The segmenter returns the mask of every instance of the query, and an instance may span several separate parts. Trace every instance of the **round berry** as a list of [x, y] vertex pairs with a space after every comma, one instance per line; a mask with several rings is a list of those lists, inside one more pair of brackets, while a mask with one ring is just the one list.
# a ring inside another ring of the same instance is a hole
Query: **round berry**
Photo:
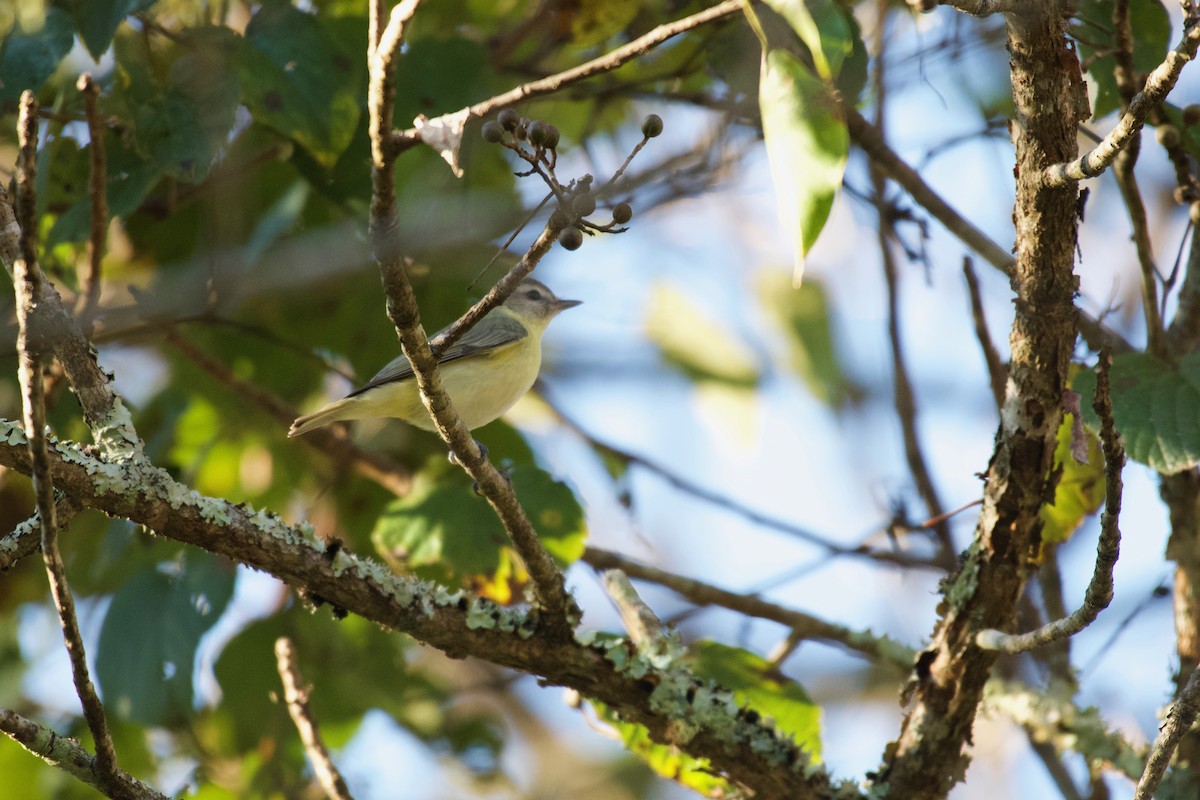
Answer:
[[615, 223], [620, 224], [625, 224], [631, 220], [633, 213], [630, 204], [626, 203], [620, 203], [612, 209], [612, 218]]
[[502, 141], [504, 132], [503, 126], [498, 121], [489, 121], [483, 124], [481, 131], [483, 139], [490, 143], [498, 143]]
[[498, 113], [497, 121], [506, 131], [514, 131], [520, 119], [519, 114], [511, 109], [504, 109]]
[[558, 240], [560, 245], [569, 251], [577, 250], [583, 244], [583, 235], [579, 228], [572, 226], [564, 229], [560, 234]]
[[660, 135], [663, 131], [663, 121], [661, 117], [656, 114], [650, 114], [644, 119], [641, 130], [643, 134], [646, 138], [654, 138]]

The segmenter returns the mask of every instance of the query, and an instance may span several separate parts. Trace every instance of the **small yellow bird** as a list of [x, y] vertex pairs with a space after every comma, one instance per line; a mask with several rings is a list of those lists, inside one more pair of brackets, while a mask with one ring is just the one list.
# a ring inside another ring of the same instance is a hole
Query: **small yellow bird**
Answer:
[[[478, 428], [496, 419], [513, 406], [533, 385], [539, 373], [541, 361], [541, 337], [549, 322], [561, 311], [579, 305], [582, 301], [558, 299], [545, 285], [527, 277], [502, 305], [493, 309], [439, 357], [439, 370], [442, 382], [454, 406], [469, 429]], [[290, 438], [333, 422], [378, 417], [395, 417], [424, 430], [435, 431], [433, 420], [422, 403], [411, 366], [407, 358], [401, 355], [388, 364], [365, 385], [314, 413], [295, 419], [288, 433]]]

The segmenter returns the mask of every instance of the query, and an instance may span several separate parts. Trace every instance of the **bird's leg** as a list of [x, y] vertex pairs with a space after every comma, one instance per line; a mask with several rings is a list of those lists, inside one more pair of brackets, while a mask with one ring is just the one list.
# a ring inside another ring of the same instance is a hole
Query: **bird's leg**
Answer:
[[[483, 458], [488, 458], [489, 450], [483, 443], [477, 440], [473, 440], [479, 449]], [[448, 455], [450, 463], [460, 467], [461, 465], [453, 451], [451, 451]]]

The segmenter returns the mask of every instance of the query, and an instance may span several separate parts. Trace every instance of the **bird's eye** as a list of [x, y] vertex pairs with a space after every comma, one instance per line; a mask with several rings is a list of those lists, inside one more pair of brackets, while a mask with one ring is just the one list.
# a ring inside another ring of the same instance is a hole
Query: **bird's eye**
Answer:
[[536, 289], [531, 289], [524, 294], [528, 299], [536, 301], [542, 299], [542, 295], [540, 291]]

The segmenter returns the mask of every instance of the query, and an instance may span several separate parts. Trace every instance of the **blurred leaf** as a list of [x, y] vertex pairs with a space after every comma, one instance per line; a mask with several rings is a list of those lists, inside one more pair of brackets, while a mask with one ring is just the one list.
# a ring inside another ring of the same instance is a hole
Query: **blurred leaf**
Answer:
[[116, 593], [102, 623], [96, 660], [96, 675], [104, 702], [123, 718], [153, 725], [165, 725], [185, 719], [193, 713], [193, 667], [199, 639], [219, 618], [233, 592], [234, 570], [228, 562], [197, 550], [187, 550], [170, 574], [160, 569], [137, 574]]
[[833, 0], [766, 0], [768, 5], [787, 20], [789, 24], [810, 52], [819, 77], [827, 81], [834, 79], [840, 72], [843, 63], [854, 48], [855, 32], [847, 18], [847, 13]]
[[828, 300], [823, 284], [812, 279], [793, 289], [782, 276], [775, 272], [762, 272], [759, 278], [757, 289], [760, 300], [785, 336], [793, 370], [802, 378], [814, 396], [835, 409], [861, 398], [864, 390], [845, 375], [835, 349]]
[[133, 125], [133, 139], [140, 154], [167, 175], [195, 182], [207, 176], [233, 125], [239, 100], [237, 84], [228, 64], [242, 46], [242, 39], [225, 27], [203, 27], [190, 30], [181, 41], [179, 54], [162, 77], [161, 55], [149, 49], [140, 33], [129, 31], [117, 36], [114, 43], [118, 68], [113, 86], [113, 103], [119, 111], [130, 116]]
[[283, 2], [261, 5], [246, 29], [244, 46], [239, 52], [237, 75], [243, 101], [258, 122], [269, 126], [300, 144], [327, 170], [334, 165], [353, 137], [361, 111], [358, 95], [362, 58], [356, 53], [351, 53], [313, 16]]
[[[1096, 87], [1092, 119], [1098, 119], [1120, 108], [1120, 98], [1113, 72], [1115, 66], [1113, 22], [1113, 4], [1107, 0], [1080, 0], [1070, 30], [1077, 42], [1081, 59], [1087, 67], [1087, 77]], [[1160, 0], [1129, 0], [1130, 27], [1133, 39], [1133, 59], [1135, 69], [1140, 72], [1149, 72], [1159, 65], [1171, 45], [1172, 26], [1169, 14]]]
[[736, 339], [716, 321], [702, 312], [681, 292], [664, 283], [658, 283], [652, 289], [645, 323], [646, 335], [658, 347], [663, 358], [694, 380], [719, 382], [741, 387], [755, 387], [759, 379], [759, 368], [754, 355], [742, 342]]
[[[1096, 513], [1103, 503], [1106, 493], [1104, 458], [1097, 435], [1091, 430], [1086, 429], [1073, 413], [1066, 413], [1059, 427], [1053, 469], [1062, 469], [1053, 503], [1042, 507], [1039, 514], [1043, 523], [1042, 538], [1043, 544], [1064, 542], [1075, 532], [1086, 518]], [[1077, 451], [1086, 450], [1086, 464], [1076, 458]]]
[[617, 731], [623, 745], [645, 762], [648, 767], [656, 773], [696, 792], [703, 797], [737, 797], [738, 793], [734, 786], [715, 773], [707, 760], [694, 758], [682, 752], [677, 747], [656, 743], [644, 726], [623, 721], [615, 713], [599, 702], [591, 701], [598, 717]]
[[[508, 602], [526, 576], [515, 573], [502, 524], [486, 501], [473, 493], [470, 478], [457, 469], [422, 473], [410, 495], [390, 503], [377, 522], [371, 538], [379, 552], [392, 564], [432, 580], [479, 589], [500, 602]], [[582, 509], [569, 488], [533, 466], [518, 466], [510, 472], [512, 483], [544, 546], [561, 566], [566, 566], [581, 558], [587, 537]]]
[[776, 49], [766, 53], [762, 63], [759, 98], [765, 142], [783, 224], [795, 237], [795, 264], [793, 282], [799, 286], [804, 268], [804, 260], [826, 222], [841, 184], [849, 149], [847, 126], [839, 116], [824, 83], [788, 52]]
[[557, 25], [561, 26], [565, 20], [569, 27], [573, 44], [585, 47], [602, 43], [612, 36], [627, 29], [645, 3], [645, 0], [581, 0], [562, 7], [558, 12], [567, 19], [558, 21]]
[[120, 24], [126, 17], [147, 9], [153, 4], [155, 0], [55, 0], [54, 5], [62, 8], [68, 12], [74, 20], [75, 28], [93, 59], [99, 61], [107, 50]]
[[821, 756], [820, 723], [821, 709], [811, 699], [799, 684], [781, 675], [775, 667], [763, 658], [748, 651], [710, 641], [701, 641], [691, 647], [689, 661], [697, 675], [715, 681], [723, 687], [733, 691], [738, 703], [772, 719], [776, 730], [792, 738], [818, 764]]
[[55, 71], [59, 63], [71, 49], [74, 43], [74, 26], [68, 14], [59, 8], [46, 8], [41, 27], [36, 30], [25, 30], [15, 25], [0, 45], [0, 111], [14, 109], [22, 92], [27, 89], [37, 91]]
[[[1200, 465], [1200, 353], [1194, 352], [1181, 357], [1178, 366], [1172, 366], [1146, 353], [1130, 353], [1114, 357], [1110, 377], [1114, 422], [1125, 443], [1128, 456], [1164, 474], [1172, 474]], [[1073, 381], [1075, 389], [1082, 397], [1084, 418], [1096, 429], [1100, 422], [1091, 407], [1096, 382], [1093, 370], [1082, 370]]]

